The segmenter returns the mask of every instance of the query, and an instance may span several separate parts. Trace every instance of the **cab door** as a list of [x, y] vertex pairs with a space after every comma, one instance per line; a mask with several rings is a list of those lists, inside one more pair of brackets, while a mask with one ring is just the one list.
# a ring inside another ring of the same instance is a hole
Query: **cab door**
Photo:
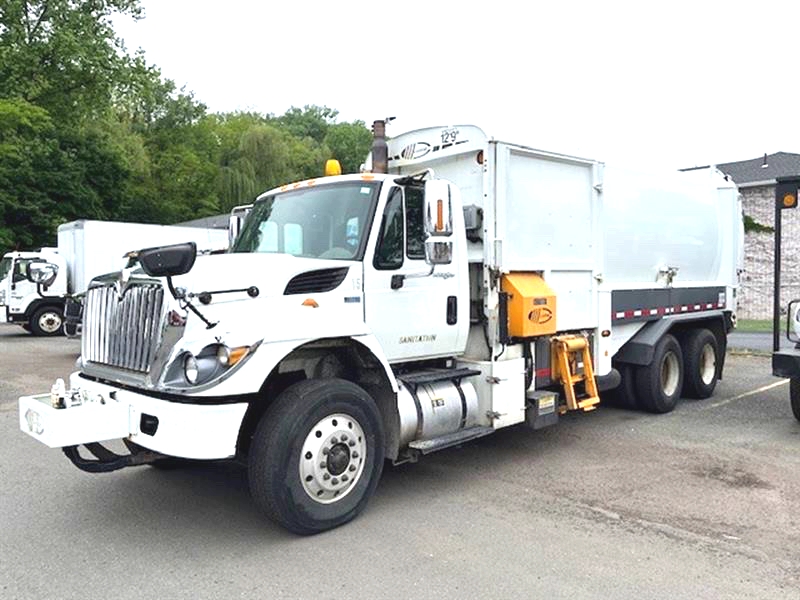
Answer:
[[392, 185], [385, 196], [386, 200], [378, 217], [364, 262], [365, 321], [378, 339], [389, 361], [396, 362], [452, 355], [463, 351], [469, 326], [468, 293], [466, 264], [462, 254], [466, 240], [454, 240], [454, 261], [447, 265], [437, 265], [433, 272], [425, 260], [425, 236], [423, 220], [424, 189], [419, 186], [402, 186]]

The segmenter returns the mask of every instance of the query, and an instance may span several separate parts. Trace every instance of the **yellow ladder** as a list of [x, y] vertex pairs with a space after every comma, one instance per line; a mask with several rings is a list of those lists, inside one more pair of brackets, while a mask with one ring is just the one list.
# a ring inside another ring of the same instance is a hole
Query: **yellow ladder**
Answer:
[[[563, 386], [566, 398], [566, 410], [575, 410], [590, 411], [595, 409], [600, 400], [595, 380], [588, 340], [585, 336], [575, 335], [564, 335], [552, 338], [552, 361], [551, 370], [553, 379], [560, 382]], [[579, 398], [575, 391], [575, 383], [584, 383], [584, 392]]]

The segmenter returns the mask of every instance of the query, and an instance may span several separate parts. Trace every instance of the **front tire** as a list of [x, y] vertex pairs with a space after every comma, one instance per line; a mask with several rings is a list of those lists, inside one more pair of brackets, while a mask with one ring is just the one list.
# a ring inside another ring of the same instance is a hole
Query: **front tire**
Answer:
[[683, 359], [680, 346], [674, 336], [667, 334], [656, 345], [652, 364], [636, 369], [636, 388], [638, 400], [644, 409], [653, 413], [664, 413], [671, 412], [675, 407], [680, 396], [683, 382]]
[[381, 416], [372, 398], [361, 387], [344, 380], [331, 378], [305, 381], [294, 384], [282, 392], [261, 418], [253, 437], [248, 462], [248, 471], [251, 494], [256, 504], [271, 519], [296, 534], [307, 535], [321, 532], [349, 522], [363, 510], [376, 487], [382, 471], [384, 458], [384, 441]]
[[64, 316], [61, 308], [53, 306], [46, 306], [35, 311], [30, 321], [31, 332], [36, 336], [55, 336], [63, 334]]
[[700, 399], [709, 398], [713, 393], [717, 383], [717, 366], [719, 362], [719, 345], [715, 336], [710, 330], [702, 328], [691, 331], [685, 336], [683, 349], [684, 355], [684, 392], [689, 397]]
[[796, 378], [790, 378], [790, 400], [791, 408], [795, 418], [800, 422], [800, 379]]

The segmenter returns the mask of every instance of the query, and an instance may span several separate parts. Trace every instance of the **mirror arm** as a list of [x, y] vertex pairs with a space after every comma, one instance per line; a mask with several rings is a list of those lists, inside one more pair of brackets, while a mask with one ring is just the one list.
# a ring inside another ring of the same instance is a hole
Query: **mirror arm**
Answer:
[[37, 289], [37, 293], [40, 297], [44, 298], [51, 297], [55, 297], [53, 296], [46, 296], [43, 292], [43, 287], [45, 292], [49, 286], [45, 286], [40, 283], [36, 283]]
[[212, 323], [206, 318], [199, 311], [186, 297], [184, 293], [179, 293], [174, 286], [171, 276], [167, 275], [166, 278], [169, 291], [175, 299], [182, 302], [185, 308], [187, 308], [191, 311], [206, 324], [206, 329], [210, 329], [216, 326], [219, 323]]
[[424, 182], [426, 178], [430, 180], [435, 179], [435, 171], [431, 168], [427, 168], [422, 171], [396, 178], [395, 182], [400, 185], [412, 185], [416, 184], [418, 185]]

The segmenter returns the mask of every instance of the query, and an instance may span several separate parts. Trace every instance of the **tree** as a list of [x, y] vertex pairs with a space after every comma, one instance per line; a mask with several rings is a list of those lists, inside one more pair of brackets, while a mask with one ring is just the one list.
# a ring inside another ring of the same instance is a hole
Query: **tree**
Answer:
[[0, 245], [22, 247], [52, 244], [59, 223], [80, 218], [108, 219], [170, 223], [227, 211], [235, 205], [252, 201], [260, 193], [283, 183], [321, 176], [326, 158], [337, 157], [346, 172], [356, 172], [368, 151], [371, 137], [363, 122], [337, 123], [338, 111], [324, 106], [292, 107], [281, 116], [241, 113], [210, 115], [193, 94], [164, 79], [156, 66], [148, 64], [142, 51], [130, 56], [112, 29], [111, 16], [119, 13], [141, 18], [140, 0], [0, 0], [0, 237]]
[[330, 126], [325, 138], [325, 144], [330, 151], [330, 157], [335, 158], [340, 162], [343, 173], [357, 173], [364, 162], [370, 150], [372, 142], [372, 136], [370, 131], [365, 125], [363, 121], [355, 121], [351, 123], [337, 123]]
[[77, 218], [111, 218], [122, 203], [130, 171], [123, 147], [113, 134], [112, 91], [125, 79], [128, 60], [122, 52], [122, 42], [115, 37], [110, 20], [112, 13], [127, 13], [135, 18], [140, 15], [139, 0], [0, 0], [0, 145], [0, 205], [3, 243], [23, 247], [53, 244], [58, 223]]
[[102, 114], [109, 105], [114, 87], [127, 68], [122, 42], [115, 37], [110, 18], [113, 13], [128, 14], [135, 18], [142, 16], [139, 0], [0, 0], [0, 97], [23, 99], [47, 110], [54, 119], [60, 122], [71, 121], [95, 114]]
[[252, 125], [240, 134], [236, 148], [232, 151], [227, 152], [224, 160], [221, 165], [220, 192], [220, 205], [225, 210], [230, 210], [234, 205], [250, 202], [260, 193], [273, 187], [291, 180], [293, 174], [290, 161], [292, 143], [291, 138], [272, 125], [262, 123]]
[[39, 188], [37, 174], [43, 166], [51, 164], [58, 147], [52, 123], [46, 111], [21, 100], [0, 100], [0, 218], [0, 250], [26, 247], [43, 237], [43, 231], [47, 231], [53, 204]]
[[300, 138], [307, 137], [322, 145], [330, 126], [334, 123], [339, 111], [323, 106], [307, 105], [302, 108], [292, 107], [283, 115], [276, 119], [279, 126], [289, 132], [292, 136]]
[[110, 218], [120, 200], [120, 190], [129, 173], [119, 155], [105, 140], [101, 131], [58, 130], [46, 111], [23, 100], [0, 100], [0, 218], [0, 246], [23, 248], [53, 244], [58, 224], [77, 218]]

